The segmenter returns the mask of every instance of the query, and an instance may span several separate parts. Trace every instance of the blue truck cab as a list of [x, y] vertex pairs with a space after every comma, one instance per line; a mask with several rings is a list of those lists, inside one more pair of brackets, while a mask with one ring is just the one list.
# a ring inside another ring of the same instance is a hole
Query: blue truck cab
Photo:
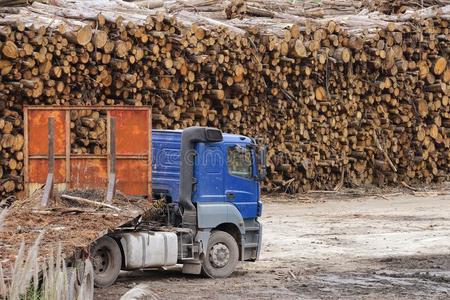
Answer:
[[260, 199], [260, 183], [265, 175], [265, 148], [260, 146], [251, 138], [240, 135], [222, 133], [219, 129], [203, 127], [192, 127], [182, 130], [152, 130], [152, 186], [154, 198], [164, 197], [168, 203], [169, 211], [168, 218], [173, 225], [182, 228], [184, 233], [180, 235], [179, 250], [179, 262], [183, 264], [183, 272], [196, 274], [202, 272], [211, 277], [225, 277], [232, 273], [238, 261], [254, 261], [258, 258], [261, 246], [262, 227], [257, 218], [261, 216], [262, 206]]

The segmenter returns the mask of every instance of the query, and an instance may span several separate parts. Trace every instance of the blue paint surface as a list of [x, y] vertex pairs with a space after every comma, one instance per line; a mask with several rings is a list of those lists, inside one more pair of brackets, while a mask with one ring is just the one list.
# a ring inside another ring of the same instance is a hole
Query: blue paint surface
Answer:
[[[256, 173], [256, 159], [255, 152], [251, 148], [252, 178], [245, 178], [230, 174], [227, 163], [228, 157], [227, 151], [229, 147], [237, 147], [248, 148], [253, 143], [250, 138], [239, 135], [223, 134], [223, 141], [216, 143], [197, 143], [196, 148], [194, 175], [196, 182], [194, 186], [192, 197], [192, 202], [229, 202], [236, 206], [244, 219], [253, 218], [261, 215], [261, 204], [259, 200], [260, 187], [259, 182], [255, 179]], [[164, 193], [171, 197], [173, 202], [177, 203], [179, 199], [180, 165], [181, 140], [182, 130], [152, 130], [153, 153], [152, 168], [152, 185], [155, 192]]]

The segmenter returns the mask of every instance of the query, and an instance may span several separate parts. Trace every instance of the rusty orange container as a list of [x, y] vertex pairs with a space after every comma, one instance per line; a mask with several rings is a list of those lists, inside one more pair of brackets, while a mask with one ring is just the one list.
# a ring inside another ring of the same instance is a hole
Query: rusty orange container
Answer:
[[[24, 135], [25, 139], [24, 152], [24, 176], [27, 196], [45, 184], [48, 171], [48, 123], [50, 118], [54, 118], [54, 187], [58, 190], [95, 188], [106, 190], [110, 171], [111, 160], [115, 158], [116, 188], [125, 194], [136, 196], [147, 196], [151, 200], [151, 159], [151, 109], [147, 107], [125, 106], [65, 106], [24, 106]], [[111, 143], [111, 120], [115, 118], [115, 153], [111, 153], [108, 147], [108, 153], [103, 155], [79, 154], [71, 154], [70, 133], [70, 110], [87, 110], [85, 109], [106, 111], [107, 119], [108, 145]]]

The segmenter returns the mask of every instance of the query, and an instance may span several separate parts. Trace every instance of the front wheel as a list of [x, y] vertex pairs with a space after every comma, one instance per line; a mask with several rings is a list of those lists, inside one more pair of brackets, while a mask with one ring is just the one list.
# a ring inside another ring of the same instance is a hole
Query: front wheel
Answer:
[[227, 277], [233, 273], [237, 265], [239, 258], [239, 253], [238, 246], [234, 238], [228, 233], [221, 231], [213, 231], [209, 239], [207, 250], [202, 262], [202, 270], [205, 275], [212, 278], [223, 278]]

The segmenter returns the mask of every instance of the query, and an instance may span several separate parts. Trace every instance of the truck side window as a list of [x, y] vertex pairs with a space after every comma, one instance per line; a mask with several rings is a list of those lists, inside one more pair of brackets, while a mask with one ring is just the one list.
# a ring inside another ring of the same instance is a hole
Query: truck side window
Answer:
[[227, 161], [228, 168], [228, 172], [232, 175], [247, 178], [252, 178], [252, 164], [251, 153], [250, 149], [239, 146], [232, 146], [227, 148], [228, 163]]

